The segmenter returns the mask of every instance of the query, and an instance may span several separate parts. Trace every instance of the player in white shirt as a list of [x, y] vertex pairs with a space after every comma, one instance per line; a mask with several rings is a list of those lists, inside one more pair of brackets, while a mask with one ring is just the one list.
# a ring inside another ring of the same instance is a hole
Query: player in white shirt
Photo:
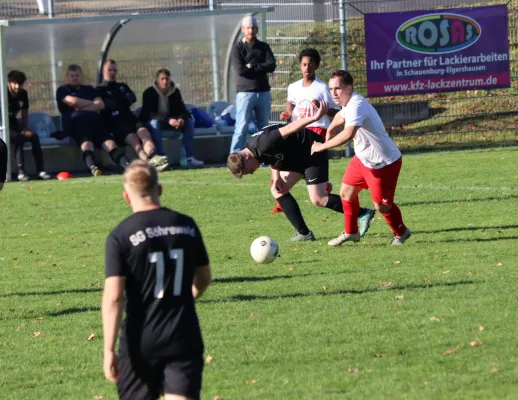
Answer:
[[[329, 109], [325, 116], [305, 127], [314, 132], [324, 139], [328, 139], [326, 136], [333, 117], [338, 113], [340, 106], [338, 105], [332, 106], [334, 102], [328, 87], [326, 83], [319, 79], [316, 75], [316, 71], [319, 67], [321, 61], [321, 57], [318, 51], [312, 48], [306, 48], [300, 52], [298, 56], [300, 69], [302, 74], [302, 78], [288, 86], [287, 101], [285, 104], [285, 111], [281, 113], [280, 118], [283, 121], [291, 118], [292, 122], [316, 115], [318, 107], [315, 107], [315, 101], [323, 101], [329, 105]], [[325, 198], [332, 192], [332, 185], [328, 182], [325, 187], [325, 194], [319, 192], [320, 188], [315, 185], [308, 186], [311, 202], [316, 205], [321, 205], [326, 203]], [[360, 231], [362, 237], [367, 231], [374, 214], [374, 210], [366, 209], [361, 208], [359, 217]], [[277, 200], [276, 204], [272, 210], [271, 214], [284, 211]], [[278, 178], [278, 171], [272, 170], [271, 186]]]
[[359, 192], [364, 189], [369, 189], [376, 209], [381, 213], [395, 235], [389, 244], [394, 245], [402, 245], [410, 236], [412, 232], [404, 225], [400, 209], [394, 202], [395, 193], [402, 162], [401, 153], [386, 131], [379, 115], [372, 105], [362, 96], [353, 91], [353, 78], [349, 72], [341, 70], [332, 72], [329, 86], [334, 102], [342, 106], [342, 110], [335, 117], [332, 123], [330, 131], [336, 126], [345, 124], [344, 129], [339, 134], [323, 143], [312, 143], [312, 154], [345, 144], [354, 139], [355, 155], [349, 164], [343, 177], [340, 193], [344, 211], [344, 221], [345, 229], [343, 233], [327, 243], [332, 246], [338, 246], [347, 241], [360, 241], [357, 220], [360, 207], [358, 196]]
[[309, 48], [301, 51], [299, 55], [300, 68], [302, 73], [303, 78], [293, 83], [288, 86], [288, 92], [287, 101], [285, 105], [286, 109], [281, 115], [281, 120], [286, 120], [291, 118], [293, 121], [315, 115], [317, 111], [312, 104], [313, 100], [324, 101], [329, 105], [329, 111], [323, 118], [311, 124], [306, 127], [324, 138], [332, 119], [340, 109], [339, 105], [332, 106], [334, 102], [326, 83], [319, 79], [316, 75], [321, 59], [317, 50]]

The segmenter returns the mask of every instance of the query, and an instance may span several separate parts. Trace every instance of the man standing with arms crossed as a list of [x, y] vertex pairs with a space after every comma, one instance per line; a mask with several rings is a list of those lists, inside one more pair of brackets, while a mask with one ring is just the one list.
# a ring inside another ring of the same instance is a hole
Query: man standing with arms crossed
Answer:
[[395, 193], [402, 162], [401, 153], [387, 133], [377, 112], [367, 99], [353, 91], [353, 77], [348, 71], [338, 70], [331, 73], [329, 86], [334, 102], [342, 106], [340, 113], [336, 115], [332, 125], [339, 125], [345, 123], [345, 129], [333, 138], [329, 137], [325, 143], [313, 142], [312, 147], [312, 154], [328, 150], [354, 140], [355, 155], [352, 159], [343, 176], [340, 194], [343, 206], [345, 230], [342, 234], [327, 243], [331, 246], [338, 246], [347, 241], [359, 241], [360, 237], [357, 220], [360, 208], [358, 196], [359, 192], [364, 189], [369, 189], [376, 210], [382, 214], [394, 234], [390, 245], [402, 245], [411, 235], [410, 230], [405, 226], [400, 209], [394, 202]]
[[[124, 198], [133, 210], [133, 215], [125, 219], [108, 237], [106, 243], [106, 276], [102, 304], [104, 343], [104, 371], [106, 379], [117, 384], [120, 399], [135, 400], [151, 400], [163, 395], [165, 400], [176, 400], [199, 399], [202, 384], [203, 356], [204, 347], [194, 301], [201, 296], [210, 284], [211, 274], [207, 252], [200, 231], [192, 218], [160, 206], [159, 197], [163, 189], [158, 183], [157, 170], [143, 160], [134, 160], [124, 174]], [[115, 354], [115, 347], [125, 301], [126, 318], [122, 327], [118, 355]]]
[[231, 53], [231, 63], [237, 75], [236, 80], [236, 123], [231, 145], [230, 153], [234, 153], [243, 149], [247, 139], [248, 127], [255, 113], [257, 129], [261, 129], [269, 124], [271, 107], [271, 98], [269, 81], [267, 74], [275, 72], [276, 62], [272, 50], [268, 44], [257, 39], [258, 28], [256, 19], [251, 16], [247, 16], [242, 21], [243, 40], [233, 45]]

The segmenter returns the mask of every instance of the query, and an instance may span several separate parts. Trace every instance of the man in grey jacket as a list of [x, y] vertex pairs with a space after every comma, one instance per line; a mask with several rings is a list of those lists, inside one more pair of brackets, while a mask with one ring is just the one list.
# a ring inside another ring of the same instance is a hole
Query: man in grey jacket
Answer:
[[241, 30], [244, 38], [233, 46], [231, 53], [231, 63], [237, 75], [236, 80], [236, 123], [231, 146], [230, 153], [238, 152], [244, 148], [247, 139], [248, 127], [255, 114], [255, 118], [258, 130], [268, 125], [270, 120], [271, 102], [270, 86], [267, 74], [275, 71], [276, 63], [273, 53], [269, 45], [257, 39], [258, 27], [255, 18], [248, 16], [243, 19]]

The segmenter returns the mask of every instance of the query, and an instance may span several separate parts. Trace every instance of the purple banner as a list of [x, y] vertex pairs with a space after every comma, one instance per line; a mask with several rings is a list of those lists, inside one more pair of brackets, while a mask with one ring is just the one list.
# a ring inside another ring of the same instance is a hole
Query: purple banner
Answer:
[[508, 30], [507, 7], [503, 5], [481, 7], [450, 9], [444, 10], [365, 14], [365, 30], [367, 73], [367, 89], [369, 97], [404, 95], [424, 93], [478, 89], [505, 88], [511, 85], [508, 40]]

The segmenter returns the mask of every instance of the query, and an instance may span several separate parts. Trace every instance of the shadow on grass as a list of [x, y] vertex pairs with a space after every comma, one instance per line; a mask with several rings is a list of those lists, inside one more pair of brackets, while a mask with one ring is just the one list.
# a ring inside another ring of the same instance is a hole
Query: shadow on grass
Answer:
[[506, 240], [518, 240], [518, 236], [507, 236], [505, 237], [482, 238], [465, 238], [447, 239], [441, 240], [425, 241], [421, 241], [417, 240], [416, 243], [428, 244], [435, 243], [457, 243], [464, 242], [468, 243], [473, 242], [490, 242]]
[[[412, 235], [423, 234], [432, 234], [452, 232], [477, 231], [495, 230], [518, 229], [518, 225], [502, 225], [498, 226], [480, 226], [458, 227], [448, 228], [433, 230], [416, 230], [412, 229]], [[416, 241], [416, 243], [427, 243], [425, 244], [440, 242], [468, 242], [472, 241], [477, 242], [504, 240], [509, 240], [518, 238], [517, 236], [507, 236], [488, 238], [466, 238], [466, 237], [455, 239], [433, 240], [420, 240], [414, 236], [409, 240], [412, 242]], [[374, 238], [391, 238], [393, 234], [389, 231], [388, 233], [384, 233], [372, 235], [367, 233], [364, 239], [362, 239], [362, 243], [372, 245], [374, 244], [366, 242], [366, 240]], [[324, 240], [334, 239], [334, 236], [318, 238]], [[357, 245], [356, 243], [351, 245]]]
[[[517, 229], [518, 225], [502, 225], [498, 226], [479, 226], [457, 227], [449, 228], [434, 230], [424, 230], [420, 231], [416, 230], [411, 233], [427, 234], [436, 233], [455, 232], [470, 231], [475, 231], [482, 230], [482, 231], [495, 229], [499, 230], [510, 229]], [[493, 240], [499, 239], [498, 237]]]
[[[276, 300], [318, 296], [353, 295], [358, 295], [383, 291], [397, 291], [406, 290], [427, 289], [437, 287], [450, 287], [473, 284], [478, 282], [471, 280], [462, 280], [460, 281], [416, 284], [412, 283], [404, 285], [398, 285], [386, 288], [376, 287], [361, 289], [349, 289], [324, 291], [305, 293], [293, 293], [278, 295], [236, 295], [228, 298], [208, 300], [201, 300], [197, 303], [209, 304], [214, 303], [245, 302], [257, 300]], [[75, 307], [47, 313], [44, 315], [54, 317], [67, 316], [79, 313], [100, 312], [100, 307]]]
[[373, 287], [362, 289], [349, 289], [325, 291], [302, 293], [295, 293], [275, 295], [237, 295], [227, 298], [208, 300], [201, 300], [198, 302], [206, 304], [213, 303], [240, 302], [259, 300], [273, 300], [320, 296], [349, 295], [359, 295], [390, 290], [395, 291], [421, 289], [427, 289], [437, 287], [451, 287], [463, 285], [468, 285], [476, 283], [476, 281], [470, 280], [460, 280], [462, 281], [430, 283], [416, 284], [412, 283], [404, 285], [398, 285], [386, 288], [377, 287]]
[[57, 317], [62, 316], [67, 316], [73, 314], [81, 313], [94, 312], [100, 312], [100, 307], [73, 307], [75, 308], [70, 308], [58, 311], [48, 312], [44, 315], [49, 316]]
[[398, 206], [406, 207], [426, 205], [443, 204], [451, 204], [464, 203], [481, 202], [492, 201], [496, 200], [499, 201], [513, 199], [518, 199], [518, 195], [510, 195], [506, 196], [493, 196], [482, 198], [467, 199], [453, 200], [437, 200], [415, 201], [410, 201], [406, 202], [406, 201], [397, 202]]
[[[243, 276], [231, 277], [217, 278], [213, 280], [213, 284], [224, 283], [234, 283], [255, 282], [259, 282], [276, 280], [281, 279], [288, 279], [305, 277], [321, 275], [326, 275], [326, 273], [321, 272], [319, 273], [311, 273], [301, 274], [285, 275], [263, 276]], [[298, 262], [293, 264], [299, 264]]]
[[31, 292], [17, 292], [2, 294], [0, 294], [0, 298], [3, 297], [18, 297], [33, 296], [56, 295], [64, 294], [83, 293], [91, 293], [102, 292], [103, 288], [84, 288], [82, 289], [67, 289], [51, 291]]

